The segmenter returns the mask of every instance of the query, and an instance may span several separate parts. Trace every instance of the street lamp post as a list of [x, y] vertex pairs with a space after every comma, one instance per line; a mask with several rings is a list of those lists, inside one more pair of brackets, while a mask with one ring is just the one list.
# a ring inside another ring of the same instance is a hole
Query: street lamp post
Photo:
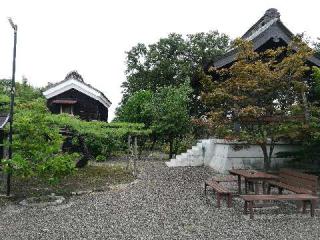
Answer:
[[[12, 158], [12, 145], [13, 125], [13, 119], [14, 107], [15, 87], [15, 81], [16, 61], [16, 55], [17, 35], [17, 28], [18, 28], [16, 24], [14, 24], [11, 18], [8, 18], [10, 24], [14, 31], [14, 38], [13, 55], [12, 72], [12, 76], [10, 94], [11, 101], [10, 102], [9, 124], [9, 145], [8, 156], [10, 161]], [[7, 189], [6, 193], [8, 197], [10, 195], [11, 181], [11, 172], [9, 171], [7, 178]]]

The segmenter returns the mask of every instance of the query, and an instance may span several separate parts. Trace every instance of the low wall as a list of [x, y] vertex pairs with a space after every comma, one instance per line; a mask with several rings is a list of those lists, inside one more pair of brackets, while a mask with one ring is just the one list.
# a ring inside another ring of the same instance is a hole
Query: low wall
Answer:
[[[207, 140], [203, 141], [204, 157], [204, 165], [210, 166], [214, 169], [219, 172], [224, 173], [231, 169], [243, 168], [247, 168], [262, 169], [264, 165], [263, 153], [259, 145], [250, 145], [249, 147], [243, 148], [243, 144], [239, 142], [229, 141], [224, 140], [220, 139], [210, 139], [209, 141]], [[277, 143], [274, 149], [271, 161], [271, 167], [280, 167], [285, 162], [291, 159], [288, 158], [280, 158], [276, 157], [276, 153], [286, 151], [293, 151], [299, 146], [296, 146], [284, 143]], [[268, 146], [268, 152], [270, 147]]]

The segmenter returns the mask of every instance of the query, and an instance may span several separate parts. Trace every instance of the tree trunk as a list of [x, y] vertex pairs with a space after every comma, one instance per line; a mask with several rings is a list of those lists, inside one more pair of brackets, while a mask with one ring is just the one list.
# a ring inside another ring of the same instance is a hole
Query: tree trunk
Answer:
[[170, 146], [169, 153], [169, 159], [172, 159], [173, 155], [173, 139], [170, 139], [169, 142]]
[[156, 137], [154, 134], [152, 137], [152, 143], [150, 151], [153, 151], [156, 143]]
[[267, 144], [265, 143], [266, 144], [261, 144], [260, 146], [262, 150], [264, 158], [264, 170], [267, 171], [270, 169], [271, 163], [271, 158], [269, 157], [270, 155], [268, 153], [267, 148]]
[[76, 164], [77, 169], [78, 168], [82, 168], [85, 167], [88, 163], [89, 160], [93, 159], [93, 158], [89, 151], [84, 139], [81, 135], [77, 135], [77, 140], [78, 138], [79, 143], [83, 156]]
[[310, 121], [310, 113], [308, 105], [308, 103], [306, 95], [304, 91], [303, 90], [301, 94], [302, 96], [303, 105], [304, 109], [305, 121], [308, 125]]

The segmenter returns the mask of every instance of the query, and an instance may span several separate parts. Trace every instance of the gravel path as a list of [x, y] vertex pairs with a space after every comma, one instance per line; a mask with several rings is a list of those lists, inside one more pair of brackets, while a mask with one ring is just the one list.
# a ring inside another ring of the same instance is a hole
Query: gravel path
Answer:
[[204, 167], [167, 168], [163, 162], [140, 162], [139, 166], [142, 172], [137, 182], [126, 186], [120, 186], [108, 192], [99, 192], [72, 198], [68, 203], [58, 206], [42, 207], [26, 207], [11, 205], [1, 209], [0, 222], [0, 239], [85, 239], [309, 239], [320, 239], [320, 214], [317, 210], [315, 219], [308, 214], [297, 213], [295, 207], [289, 204], [281, 204], [279, 208], [258, 211], [255, 215], [255, 220], [251, 220], [242, 214], [243, 204], [239, 199], [235, 198], [232, 209], [226, 208], [224, 200], [221, 209], [216, 209], [213, 197], [207, 201], [203, 194], [203, 180], [214, 174], [211, 169]]

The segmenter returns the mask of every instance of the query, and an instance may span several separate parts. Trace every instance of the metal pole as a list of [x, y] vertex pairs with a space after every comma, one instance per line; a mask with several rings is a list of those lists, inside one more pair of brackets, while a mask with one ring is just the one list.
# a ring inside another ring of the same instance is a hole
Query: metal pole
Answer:
[[[11, 18], [8, 19], [8, 20], [14, 31], [14, 39], [13, 54], [12, 73], [12, 77], [10, 93], [11, 95], [10, 107], [9, 124], [9, 148], [8, 155], [10, 161], [12, 158], [12, 149], [13, 121], [14, 107], [15, 87], [15, 82], [16, 62], [16, 54], [17, 34], [17, 25], [14, 24]], [[11, 172], [9, 172], [7, 178], [7, 191], [6, 193], [8, 197], [10, 195], [11, 185]]]

